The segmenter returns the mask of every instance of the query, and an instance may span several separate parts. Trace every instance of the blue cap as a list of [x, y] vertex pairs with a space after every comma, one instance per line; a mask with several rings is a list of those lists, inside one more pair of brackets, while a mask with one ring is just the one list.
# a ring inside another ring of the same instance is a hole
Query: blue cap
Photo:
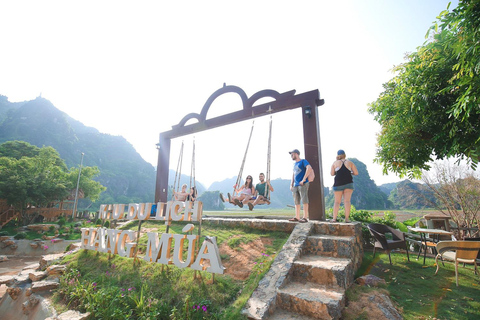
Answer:
[[337, 155], [344, 155], [345, 153], [345, 151], [341, 149], [339, 151], [338, 149]]
[[289, 152], [290, 154], [294, 153], [298, 153], [296, 154], [300, 155], [300, 151], [297, 149], [295, 149]]

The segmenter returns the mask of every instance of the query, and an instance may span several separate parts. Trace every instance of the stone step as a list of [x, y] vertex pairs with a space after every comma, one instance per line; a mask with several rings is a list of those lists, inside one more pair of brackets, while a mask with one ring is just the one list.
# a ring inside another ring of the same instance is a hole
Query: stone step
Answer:
[[355, 253], [355, 237], [347, 236], [318, 235], [317, 235], [312, 235], [307, 238], [305, 245], [307, 245], [303, 249], [303, 254], [311, 254], [315, 255], [324, 256], [346, 258], [352, 258]]
[[339, 319], [344, 308], [345, 304], [345, 290], [338, 288], [334, 290], [325, 286], [312, 283], [291, 282], [282, 288], [279, 288], [277, 292], [277, 307], [292, 312], [308, 316], [317, 319]]
[[283, 309], [277, 308], [274, 313], [267, 317], [267, 320], [312, 320], [316, 318], [288, 311]]
[[356, 228], [355, 223], [325, 222], [321, 222], [314, 225], [314, 234], [334, 235], [339, 236], [339, 235], [346, 236], [356, 236]]
[[350, 286], [354, 278], [354, 273], [352, 261], [347, 258], [341, 258], [321, 256], [310, 254], [303, 256], [295, 261], [292, 267], [292, 280], [300, 282], [310, 282], [331, 287], [339, 287], [346, 289]]

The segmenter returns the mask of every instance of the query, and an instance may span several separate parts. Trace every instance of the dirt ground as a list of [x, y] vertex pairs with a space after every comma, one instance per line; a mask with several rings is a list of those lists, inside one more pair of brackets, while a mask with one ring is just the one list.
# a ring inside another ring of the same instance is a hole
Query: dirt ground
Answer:
[[[254, 265], [255, 260], [261, 257], [262, 253], [266, 253], [266, 246], [271, 245], [273, 239], [267, 238], [262, 238], [250, 242], [246, 244], [242, 243], [237, 247], [233, 249], [229, 247], [226, 240], [219, 248], [220, 253], [222, 256], [222, 263], [226, 269], [225, 274], [229, 275], [233, 278], [239, 280], [246, 280], [249, 276]], [[228, 259], [223, 258], [225, 255], [229, 255]]]

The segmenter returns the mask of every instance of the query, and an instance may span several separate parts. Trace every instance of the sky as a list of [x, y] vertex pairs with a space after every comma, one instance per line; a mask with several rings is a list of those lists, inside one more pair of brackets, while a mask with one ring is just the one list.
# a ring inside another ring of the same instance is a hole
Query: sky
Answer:
[[[323, 183], [330, 188], [334, 181], [329, 173], [338, 149], [345, 150], [347, 157], [356, 158], [366, 164], [370, 176], [377, 185], [402, 180], [394, 174], [383, 175], [381, 166], [375, 164], [376, 140], [380, 127], [368, 111], [368, 104], [376, 100], [382, 91], [382, 84], [393, 78], [392, 68], [404, 61], [405, 53], [411, 52], [424, 43], [427, 31], [441, 11], [447, 9], [448, 0], [421, 0], [267, 1], [24, 1], [0, 1], [0, 94], [8, 97], [11, 102], [31, 100], [41, 95], [71, 117], [104, 133], [124, 136], [144, 159], [156, 167], [158, 152], [156, 148], [160, 132], [168, 131], [189, 113], [199, 113], [209, 96], [226, 84], [241, 87], [249, 97], [261, 90], [271, 89], [281, 93], [293, 90], [298, 94], [318, 89], [325, 105], [318, 107], [322, 156]], [[170, 166], [176, 171], [182, 140], [185, 146], [182, 173], [190, 174], [193, 145], [195, 140], [195, 178], [207, 187], [213, 182], [238, 176], [253, 121], [235, 124], [172, 140]], [[293, 163], [287, 151], [298, 148], [303, 156], [303, 135], [300, 109], [273, 114], [271, 178], [291, 179]], [[255, 119], [253, 134], [243, 173], [257, 177], [267, 166], [268, 116]], [[242, 106], [234, 94], [218, 97], [210, 109], [209, 118], [239, 110]], [[459, 1], [452, 1], [451, 10]], [[83, 162], [88, 165], [88, 153]]]

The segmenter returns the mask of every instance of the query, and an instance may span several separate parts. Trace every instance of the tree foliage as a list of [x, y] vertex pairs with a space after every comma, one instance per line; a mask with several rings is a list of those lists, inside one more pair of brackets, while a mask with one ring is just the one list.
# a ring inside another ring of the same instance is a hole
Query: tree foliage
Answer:
[[422, 177], [423, 182], [432, 190], [437, 200], [436, 208], [445, 214], [449, 215], [452, 219], [459, 227], [474, 228], [479, 228], [480, 216], [480, 180], [473, 171], [469, 170], [463, 166], [454, 166], [448, 163], [436, 164], [434, 170], [428, 173], [425, 172]]
[[421, 170], [429, 168], [428, 162], [434, 159], [442, 159], [452, 157], [467, 158], [475, 168], [480, 158], [480, 32], [480, 1], [476, 0], [461, 1], [456, 9], [450, 12], [446, 10], [440, 13], [438, 20], [427, 34], [428, 40], [414, 52], [405, 56], [406, 61], [394, 68], [396, 76], [383, 85], [384, 91], [375, 102], [370, 104], [369, 112], [373, 114], [382, 127], [378, 139], [377, 162], [383, 165], [385, 173], [391, 171], [403, 176], [407, 175], [412, 178], [421, 176]]
[[[22, 213], [24, 220], [28, 220], [26, 209], [30, 207], [49, 207], [53, 202], [67, 199], [75, 188], [78, 177], [78, 170], [68, 170], [65, 164], [56, 150], [51, 147], [38, 148], [22, 141], [12, 141], [0, 145], [0, 198], [4, 199]], [[97, 168], [84, 167], [79, 185], [85, 195], [91, 199], [97, 199], [99, 194], [106, 189], [99, 183], [91, 179], [99, 173]]]

